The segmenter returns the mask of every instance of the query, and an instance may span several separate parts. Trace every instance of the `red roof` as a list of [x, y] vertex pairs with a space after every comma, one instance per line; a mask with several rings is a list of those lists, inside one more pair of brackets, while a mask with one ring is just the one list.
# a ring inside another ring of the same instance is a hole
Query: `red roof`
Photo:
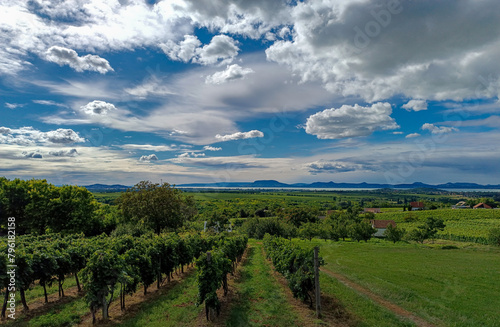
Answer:
[[424, 203], [422, 202], [410, 202], [410, 206], [414, 208], [424, 208]]
[[479, 208], [491, 209], [492, 207], [484, 203], [480, 203], [476, 205], [472, 208], [476, 209]]
[[393, 225], [391, 226], [396, 227], [396, 223], [392, 220], [373, 220], [369, 221], [371, 222], [373, 228], [387, 228], [388, 225]]

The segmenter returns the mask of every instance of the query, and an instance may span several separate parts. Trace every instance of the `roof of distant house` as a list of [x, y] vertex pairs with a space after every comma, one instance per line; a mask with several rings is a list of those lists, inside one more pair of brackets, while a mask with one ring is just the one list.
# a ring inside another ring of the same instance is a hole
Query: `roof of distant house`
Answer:
[[423, 208], [424, 207], [424, 203], [422, 202], [410, 202], [410, 206], [413, 207]]
[[480, 203], [476, 205], [472, 208], [480, 208], [491, 209], [492, 207], [484, 203]]
[[396, 227], [396, 224], [394, 220], [373, 220], [369, 221], [371, 222], [373, 228], [387, 228], [388, 225], [393, 225], [391, 226]]

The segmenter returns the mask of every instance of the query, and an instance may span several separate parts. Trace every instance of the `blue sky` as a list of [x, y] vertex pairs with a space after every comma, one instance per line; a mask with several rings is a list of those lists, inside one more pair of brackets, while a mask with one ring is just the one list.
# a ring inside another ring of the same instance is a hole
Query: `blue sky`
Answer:
[[423, 182], [434, 184], [452, 182], [500, 183], [499, 164], [500, 24], [500, 2], [493, 0], [476, 1], [320, 0], [301, 1], [185, 0], [146, 1], [142, 0], [39, 0], [27, 1], [7, 0], [0, 2], [0, 174], [10, 178], [44, 178], [56, 184], [120, 183], [130, 185], [146, 179], [176, 184], [196, 182], [250, 181], [270, 178], [285, 182], [309, 182], [318, 181], [400, 183]]

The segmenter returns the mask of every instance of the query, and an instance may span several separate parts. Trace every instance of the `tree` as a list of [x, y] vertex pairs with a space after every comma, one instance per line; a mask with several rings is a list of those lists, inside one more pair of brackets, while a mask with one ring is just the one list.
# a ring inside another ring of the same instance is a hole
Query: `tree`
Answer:
[[33, 179], [27, 182], [29, 201], [25, 208], [27, 226], [30, 228], [30, 231], [41, 235], [45, 234], [45, 232], [49, 224], [49, 218], [52, 214], [51, 205], [52, 200], [58, 196], [58, 190], [54, 185], [50, 184], [45, 180], [37, 180]]
[[421, 243], [423, 243], [426, 238], [426, 234], [425, 230], [420, 228], [416, 228], [407, 233], [406, 238], [409, 240]]
[[494, 228], [489, 231], [489, 238], [488, 236], [490, 243], [491, 244], [499, 246], [500, 246], [500, 228]]
[[167, 183], [160, 184], [147, 181], [141, 181], [132, 188], [128, 190], [119, 197], [119, 206], [126, 220], [132, 222], [139, 224], [143, 224], [153, 229], [155, 233], [159, 235], [163, 229], [175, 229], [181, 227], [186, 219], [191, 219], [195, 213], [193, 197], [184, 195], [182, 191], [173, 187]]
[[443, 231], [446, 226], [443, 221], [444, 220], [438, 219], [436, 219], [432, 217], [428, 217], [430, 218], [427, 218], [426, 222], [423, 226], [426, 232], [427, 238], [434, 239], [438, 231]]
[[308, 239], [310, 242], [315, 236], [319, 236], [320, 232], [320, 228], [319, 228], [318, 224], [309, 222], [305, 223], [303, 223], [299, 229], [298, 233], [301, 238], [304, 239]]
[[387, 240], [391, 241], [394, 243], [401, 241], [404, 236], [406, 232], [406, 230], [402, 228], [397, 227], [393, 227], [392, 224], [389, 224], [384, 232], [384, 234], [387, 238]]
[[298, 227], [303, 223], [312, 222], [317, 222], [317, 215], [314, 211], [309, 208], [300, 208], [295, 207], [295, 208], [286, 209], [280, 213], [286, 221]]
[[16, 217], [16, 234], [25, 234], [28, 230], [28, 222], [25, 208], [29, 203], [29, 191], [28, 182], [20, 179], [15, 179], [11, 181], [6, 180], [2, 180], [1, 199], [2, 210], [0, 210], [0, 214], [3, 222], [9, 217]]
[[82, 232], [88, 235], [93, 234], [92, 231], [99, 230], [100, 223], [97, 217], [96, 212], [99, 207], [99, 203], [95, 199], [92, 193], [83, 187], [69, 185], [65, 185], [57, 189], [58, 193], [56, 198], [52, 199], [50, 205], [50, 214], [49, 227], [51, 231], [56, 232], [78, 233]]
[[427, 239], [433, 239], [436, 235], [438, 231], [442, 231], [445, 227], [443, 220], [434, 218], [429, 216], [424, 224], [419, 226], [415, 229], [409, 232], [407, 236], [409, 240], [415, 241], [421, 243], [423, 243]]
[[351, 224], [351, 225], [349, 229], [351, 238], [359, 242], [359, 241], [363, 240], [366, 242], [372, 238], [373, 234], [375, 234], [378, 230], [374, 229], [368, 221], [363, 221], [361, 222]]

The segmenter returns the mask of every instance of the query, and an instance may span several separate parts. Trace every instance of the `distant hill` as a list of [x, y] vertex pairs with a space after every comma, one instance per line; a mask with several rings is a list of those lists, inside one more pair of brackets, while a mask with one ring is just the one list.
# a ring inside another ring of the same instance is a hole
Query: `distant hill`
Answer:
[[178, 187], [187, 188], [191, 187], [195, 188], [200, 187], [231, 187], [244, 188], [248, 187], [253, 188], [318, 188], [373, 188], [378, 189], [383, 188], [406, 189], [424, 188], [429, 189], [500, 189], [500, 185], [484, 185], [473, 183], [464, 183], [460, 182], [454, 183], [449, 183], [433, 185], [417, 182], [410, 184], [388, 184], [368, 183], [364, 182], [360, 183], [337, 183], [332, 181], [328, 182], [299, 183], [289, 184], [283, 183], [273, 180], [259, 180], [252, 182], [236, 182], [214, 183], [206, 183], [184, 184], [177, 185]]
[[119, 191], [123, 191], [131, 187], [127, 186], [118, 184], [111, 185], [101, 184], [93, 184], [91, 185], [83, 186], [90, 191], [101, 192], [106, 192], [113, 191], [111, 192]]
[[[253, 182], [234, 182], [212, 183], [196, 183], [175, 185], [176, 187], [187, 188], [217, 188], [221, 187], [244, 188], [330, 188], [334, 189], [351, 188], [367, 189], [365, 188], [382, 189], [386, 188], [393, 189], [500, 189], [500, 185], [484, 185], [473, 183], [466, 183], [462, 182], [441, 184], [433, 185], [417, 182], [409, 184], [398, 184], [394, 185], [390, 184], [366, 183], [367, 182], [357, 183], [337, 183], [332, 181], [328, 182], [298, 183], [290, 184], [284, 183], [274, 180], [258, 180]], [[123, 191], [131, 187], [118, 184], [111, 185], [101, 184], [94, 184], [85, 186], [88, 190], [96, 192], [110, 192]]]

